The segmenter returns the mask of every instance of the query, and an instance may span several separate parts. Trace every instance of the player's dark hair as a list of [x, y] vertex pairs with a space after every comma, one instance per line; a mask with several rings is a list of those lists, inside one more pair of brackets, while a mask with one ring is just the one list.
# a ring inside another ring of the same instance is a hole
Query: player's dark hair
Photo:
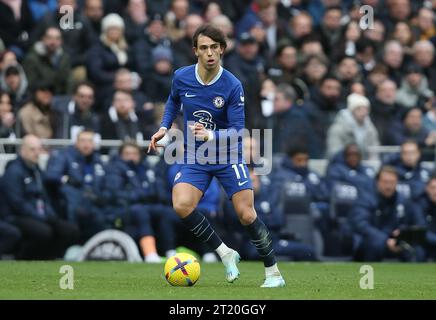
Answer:
[[226, 38], [223, 32], [219, 29], [209, 24], [205, 24], [205, 25], [199, 27], [196, 31], [192, 39], [193, 47], [197, 48], [198, 41], [198, 37], [201, 35], [206, 36], [219, 43], [221, 47], [225, 49], [227, 47]]
[[382, 173], [387, 173], [395, 175], [397, 178], [398, 180], [399, 176], [398, 172], [395, 167], [388, 165], [383, 165], [379, 170], [376, 176], [376, 180], [378, 181]]

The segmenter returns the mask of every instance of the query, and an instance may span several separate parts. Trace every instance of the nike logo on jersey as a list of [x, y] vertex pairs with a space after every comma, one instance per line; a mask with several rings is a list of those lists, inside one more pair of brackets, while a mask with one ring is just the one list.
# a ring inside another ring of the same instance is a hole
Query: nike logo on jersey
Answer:
[[185, 93], [185, 97], [190, 98], [194, 97], [197, 95], [193, 95], [191, 94]]
[[238, 182], [238, 186], [241, 186], [247, 183], [249, 181], [247, 180], [243, 182]]

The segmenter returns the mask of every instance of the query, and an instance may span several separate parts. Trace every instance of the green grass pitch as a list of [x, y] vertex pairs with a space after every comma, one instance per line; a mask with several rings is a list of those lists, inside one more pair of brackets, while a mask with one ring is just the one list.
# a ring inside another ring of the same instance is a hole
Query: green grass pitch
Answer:
[[[374, 290], [361, 290], [359, 284], [362, 275], [359, 271], [363, 264], [357, 263], [289, 263], [281, 262], [279, 265], [287, 283], [286, 288], [264, 289], [259, 287], [263, 280], [263, 265], [259, 262], [242, 262], [240, 266], [241, 276], [234, 284], [225, 283], [223, 266], [219, 263], [213, 264], [201, 264], [201, 278], [194, 287], [172, 287], [166, 281], [163, 275], [163, 264], [133, 264], [121, 262], [96, 262], [70, 263], [61, 261], [33, 262], [1, 261], [0, 266], [0, 299], [169, 299], [173, 300], [210, 299], [324, 299], [436, 299], [436, 264], [416, 264], [376, 263], [370, 264], [374, 271]], [[74, 290], [61, 290], [59, 284], [61, 278], [60, 267], [66, 264], [72, 265], [74, 272]]]

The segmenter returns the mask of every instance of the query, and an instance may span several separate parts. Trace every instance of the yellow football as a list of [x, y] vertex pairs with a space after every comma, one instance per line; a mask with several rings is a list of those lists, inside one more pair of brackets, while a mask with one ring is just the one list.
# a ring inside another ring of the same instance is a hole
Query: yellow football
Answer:
[[165, 278], [171, 285], [176, 286], [193, 286], [198, 280], [200, 276], [200, 265], [197, 259], [193, 256], [189, 254], [185, 253], [179, 253], [167, 259], [164, 268]]

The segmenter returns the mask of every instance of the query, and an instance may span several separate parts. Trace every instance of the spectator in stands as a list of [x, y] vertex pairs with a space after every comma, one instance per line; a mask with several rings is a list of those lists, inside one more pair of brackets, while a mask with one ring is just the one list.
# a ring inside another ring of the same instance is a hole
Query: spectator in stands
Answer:
[[425, 252], [426, 258], [432, 261], [436, 261], [436, 176], [432, 175], [429, 179], [426, 185], [426, 193], [419, 200], [418, 204], [424, 215], [426, 222], [427, 230], [426, 237], [426, 241], [424, 245]]
[[427, 79], [429, 83], [429, 87], [434, 90], [436, 87], [436, 65], [434, 57], [435, 51], [435, 46], [430, 41], [426, 40], [420, 40], [415, 42], [413, 46], [413, 61], [417, 64], [423, 68], [424, 74]]
[[374, 69], [376, 65], [376, 61], [375, 57], [376, 53], [376, 47], [372, 41], [368, 39], [361, 37], [356, 43], [356, 58], [360, 67], [362, 75], [367, 78], [368, 73]]
[[436, 28], [434, 23], [435, 17], [433, 10], [429, 8], [423, 7], [418, 10], [416, 27], [413, 29], [417, 39], [422, 40], [429, 40], [435, 43], [436, 33]]
[[298, 67], [297, 60], [297, 49], [293, 46], [289, 44], [285, 44], [278, 47], [276, 51], [275, 58], [269, 65], [267, 72], [268, 76], [277, 84], [284, 82], [287, 83], [291, 83], [296, 76], [297, 68]]
[[33, 134], [40, 138], [50, 139], [55, 137], [59, 118], [59, 113], [52, 109], [51, 105], [54, 91], [53, 87], [49, 84], [48, 84], [42, 82], [35, 85], [33, 89], [32, 100], [25, 104], [18, 112], [18, 127], [17, 131], [19, 136], [23, 136], [29, 134]]
[[310, 96], [316, 95], [316, 91], [319, 87], [323, 79], [327, 74], [329, 67], [329, 62], [327, 57], [322, 54], [310, 54], [304, 57], [302, 67], [302, 74], [301, 79], [305, 84]]
[[83, 9], [82, 14], [83, 18], [90, 27], [91, 34], [89, 36], [93, 38], [92, 43], [97, 42], [101, 33], [101, 27], [102, 19], [104, 14], [103, 5], [103, 0], [84, 0]]
[[30, 86], [34, 86], [42, 79], [53, 87], [55, 94], [66, 94], [70, 88], [71, 84], [71, 60], [69, 54], [65, 52], [62, 46], [63, 41], [60, 28], [51, 26], [46, 29], [40, 41], [36, 42], [23, 61], [23, 67], [28, 78]]
[[[262, 116], [266, 118], [271, 117], [274, 111], [274, 100], [277, 87], [275, 83], [269, 78], [265, 78], [262, 82], [261, 85], [261, 89], [259, 93], [260, 95], [260, 103], [262, 114]], [[267, 127], [269, 127], [273, 124], [267, 124]], [[268, 120], [265, 121], [268, 122]]]
[[185, 36], [173, 43], [172, 50], [174, 53], [175, 67], [178, 68], [189, 65], [197, 63], [197, 58], [194, 53], [192, 49], [192, 39], [196, 31], [204, 22], [203, 18], [199, 15], [195, 14], [191, 14], [186, 17], [184, 29], [185, 29], [184, 35]]
[[315, 202], [322, 202], [327, 201], [328, 193], [324, 182], [319, 174], [309, 169], [308, 162], [309, 164], [309, 154], [306, 147], [298, 144], [294, 144], [288, 148], [287, 156], [283, 160], [280, 167], [277, 169], [275, 178], [279, 179], [282, 183], [291, 182], [296, 182], [305, 184], [304, 192]]
[[173, 63], [174, 61], [172, 52], [169, 48], [162, 46], [158, 46], [152, 50], [152, 58], [153, 68], [149, 75], [144, 80], [144, 86], [147, 97], [153, 102], [157, 103], [162, 102], [166, 102], [171, 91], [172, 78], [173, 72]]
[[387, 67], [383, 64], [377, 64], [371, 69], [373, 70], [369, 71], [364, 82], [366, 92], [368, 97], [375, 96], [376, 94], [377, 87], [384, 81], [388, 79], [388, 71]]
[[343, 57], [339, 62], [335, 69], [336, 76], [341, 83], [342, 89], [342, 93], [344, 100], [350, 94], [351, 86], [355, 81], [362, 81], [362, 75], [361, 75], [357, 61], [354, 57]]
[[320, 40], [318, 36], [316, 35], [309, 35], [304, 38], [302, 42], [299, 50], [299, 54], [303, 60], [307, 57], [311, 55], [321, 55], [325, 56], [325, 53]]
[[146, 31], [143, 37], [139, 38], [136, 42], [133, 47], [133, 52], [135, 65], [135, 69], [141, 76], [145, 80], [148, 74], [153, 68], [153, 64], [151, 55], [153, 49], [159, 46], [171, 47], [171, 41], [167, 35], [166, 29], [165, 25], [163, 21], [162, 15], [158, 14], [154, 14], [151, 18], [147, 26]]
[[232, 22], [227, 15], [222, 14], [213, 18], [211, 22], [210, 23], [221, 30], [226, 36], [227, 45], [224, 58], [225, 60], [230, 55], [234, 53], [236, 47], [236, 43], [234, 31], [234, 27]]
[[343, 109], [339, 111], [332, 126], [329, 128], [327, 136], [327, 156], [331, 157], [347, 145], [353, 143], [358, 145], [365, 159], [370, 157], [368, 147], [380, 145], [378, 133], [369, 116], [370, 106], [369, 100], [364, 96], [354, 93], [347, 96], [347, 109]]
[[351, 20], [347, 25], [342, 28], [342, 32], [340, 40], [338, 42], [338, 46], [332, 50], [332, 58], [335, 60], [341, 57], [347, 56], [350, 57], [356, 57], [357, 51], [357, 44], [361, 37], [362, 31], [359, 26], [359, 22]]
[[79, 231], [76, 225], [70, 223], [61, 218], [59, 213], [54, 212], [47, 194], [47, 190], [44, 184], [44, 174], [38, 166], [39, 157], [42, 151], [41, 142], [39, 138], [33, 135], [28, 135], [23, 138], [23, 142], [18, 157], [7, 164], [3, 178], [7, 182], [7, 186], [3, 190], [7, 204], [13, 215], [14, 223], [20, 230], [23, 236], [23, 240], [20, 252], [16, 257], [24, 259], [36, 259], [57, 258], [62, 257], [67, 247], [78, 242], [79, 236]]
[[376, 47], [376, 51], [378, 52], [383, 49], [383, 47], [385, 39], [386, 29], [384, 25], [380, 20], [376, 18], [373, 23], [373, 28], [367, 28], [364, 32], [364, 37], [372, 41]]
[[394, 29], [391, 35], [392, 39], [395, 40], [399, 41], [402, 46], [404, 50], [404, 53], [409, 56], [413, 54], [413, 52], [412, 48], [415, 41], [415, 37], [413, 33], [410, 25], [408, 22], [400, 21], [395, 24], [395, 25]]
[[[156, 202], [159, 197], [158, 194], [166, 191], [166, 189], [159, 188], [153, 171], [144, 165], [141, 158], [141, 149], [137, 144], [130, 142], [126, 142], [121, 147], [119, 151], [119, 155], [113, 158], [107, 168], [106, 183], [106, 189], [109, 195], [110, 203], [107, 209], [108, 217], [115, 226], [121, 224], [124, 231], [131, 235], [134, 239], [138, 241], [141, 251], [144, 256], [146, 262], [161, 262], [161, 258], [157, 255], [157, 245], [161, 246], [167, 256], [174, 254], [175, 244], [175, 238], [173, 222], [177, 216], [170, 207], [161, 205]], [[153, 230], [152, 225], [153, 219], [158, 227], [157, 230]]]
[[400, 42], [395, 40], [391, 40], [386, 42], [384, 46], [383, 53], [383, 62], [388, 68], [388, 74], [389, 78], [395, 82], [398, 87], [401, 83], [403, 62], [404, 60], [404, 51], [402, 46]]
[[397, 90], [397, 87], [394, 81], [388, 79], [382, 81], [377, 85], [376, 90], [375, 100], [371, 102], [371, 118], [378, 132], [381, 145], [398, 145], [394, 137], [395, 131], [398, 127], [401, 120], [401, 116], [405, 109], [395, 102]]
[[9, 50], [0, 50], [0, 72], [4, 71], [9, 65], [16, 64], [18, 63], [17, 56], [13, 51]]
[[429, 100], [434, 94], [432, 90], [430, 90], [427, 79], [425, 77], [422, 69], [419, 65], [413, 64], [408, 64], [405, 71], [404, 76], [402, 79], [401, 86], [398, 91], [396, 97], [396, 102], [406, 108], [417, 107], [424, 110], [424, 106], [427, 100]]
[[223, 14], [221, 7], [219, 3], [214, 1], [212, 1], [204, 5], [203, 12], [203, 17], [206, 23], [212, 23], [212, 21], [214, 18]]
[[75, 145], [63, 150], [57, 150], [52, 153], [48, 162], [46, 174], [46, 180], [51, 186], [57, 190], [57, 196], [61, 197], [65, 202], [63, 209], [66, 211], [66, 216], [68, 221], [79, 226], [81, 233], [81, 240], [84, 242], [98, 232], [104, 230], [106, 226], [103, 208], [106, 202], [103, 192], [105, 172], [99, 153], [95, 149], [94, 132], [85, 130], [78, 133], [76, 140]]
[[393, 30], [395, 23], [399, 21], [407, 21], [411, 17], [412, 11], [411, 0], [392, 0], [387, 3], [388, 14], [384, 22], [386, 26], [389, 31]]
[[28, 83], [27, 78], [21, 65], [18, 63], [6, 66], [2, 71], [0, 75], [0, 88], [6, 92], [10, 95], [11, 101], [13, 108], [15, 114], [21, 106], [28, 100], [29, 96], [28, 87]]
[[147, 108], [148, 106], [144, 105], [148, 102], [148, 98], [142, 90], [140, 90], [141, 86], [143, 85], [142, 80], [138, 74], [129, 70], [125, 68], [121, 68], [116, 71], [115, 75], [115, 79], [112, 88], [110, 96], [105, 99], [106, 102], [104, 103], [105, 107], [105, 112], [112, 102], [113, 93], [119, 90], [122, 91], [129, 92], [132, 96], [135, 101], [135, 104], [138, 112], [139, 112]]
[[249, 33], [243, 33], [239, 36], [236, 52], [225, 61], [225, 67], [235, 75], [241, 82], [244, 88], [245, 100], [245, 115], [247, 120], [246, 124], [247, 128], [259, 128], [262, 121], [260, 117], [259, 105], [257, 101], [258, 94], [260, 90], [260, 77], [264, 70], [265, 61], [259, 56], [259, 45], [254, 37]]
[[407, 199], [416, 200], [424, 194], [425, 189], [425, 185], [429, 178], [430, 172], [422, 166], [422, 161], [421, 152], [417, 143], [412, 140], [407, 140], [401, 144], [401, 151], [399, 155], [395, 154], [385, 160], [385, 164], [392, 166], [396, 169], [399, 181], [396, 189]]
[[188, 0], [172, 0], [170, 10], [166, 13], [165, 18], [165, 24], [168, 31], [168, 35], [172, 41], [177, 41], [185, 36], [185, 31], [182, 26], [186, 23], [186, 19], [189, 13], [189, 8], [190, 4]]
[[[368, 195], [368, 192], [374, 188], [374, 180], [375, 173], [372, 167], [364, 165], [362, 162], [362, 153], [358, 145], [352, 143], [346, 145], [343, 149], [336, 153], [331, 159], [327, 168], [325, 179], [331, 193], [331, 195], [337, 198], [350, 200], [350, 204], [354, 203], [358, 198], [362, 198]], [[349, 212], [336, 212], [336, 215], [347, 216]], [[355, 188], [355, 189], [341, 187], [349, 185]]]
[[[402, 126], [393, 127], [393, 138], [395, 145], [399, 145], [408, 140], [413, 140], [417, 142], [420, 148], [424, 148], [431, 147], [436, 143], [436, 132], [430, 132], [424, 127], [422, 119], [422, 113], [421, 109], [415, 107], [406, 110], [402, 116]], [[433, 150], [424, 150], [429, 152], [433, 153]]]
[[[94, 40], [91, 25], [83, 18], [82, 14], [78, 9], [77, 0], [58, 0], [58, 6], [56, 11], [47, 14], [38, 22], [37, 26], [32, 35], [32, 38], [38, 39], [42, 36], [46, 29], [52, 26], [59, 26], [61, 27], [60, 31], [62, 39], [62, 44], [63, 48], [68, 55], [70, 59], [72, 71], [72, 76], [76, 82], [86, 79], [85, 64], [87, 51], [92, 45]], [[61, 11], [62, 6], [68, 6], [74, 10], [74, 24], [70, 27], [65, 27], [65, 12]]]
[[238, 33], [247, 32], [254, 36], [260, 47], [260, 53], [264, 59], [270, 59], [275, 56], [276, 50], [280, 42], [286, 40], [289, 36], [285, 21], [281, 20], [281, 18], [277, 16], [277, 4], [273, 2], [267, 2], [266, 6], [261, 6], [258, 15], [258, 20], [253, 20], [247, 24], [248, 30], [244, 30], [244, 28], [239, 28]]
[[10, 97], [7, 93], [0, 90], [0, 138], [15, 138], [14, 126], [15, 124], [15, 117], [14, 115]]
[[387, 166], [383, 166], [377, 175], [376, 180], [376, 190], [372, 194], [372, 199], [370, 202], [366, 201], [360, 201], [353, 206], [350, 215], [350, 222], [354, 235], [354, 247], [356, 248], [354, 258], [359, 261], [381, 261], [385, 258], [397, 258], [403, 261], [423, 261], [423, 250], [417, 247], [411, 249], [410, 251], [409, 246], [401, 246], [397, 239], [401, 232], [400, 229], [404, 227], [418, 225], [422, 227], [425, 223], [421, 213], [414, 204], [404, 199], [401, 194], [396, 191], [398, 179], [398, 174], [394, 168]]
[[329, 6], [326, 10], [319, 26], [315, 32], [321, 36], [321, 42], [324, 48], [324, 52], [328, 55], [332, 54], [333, 49], [337, 47], [341, 38], [342, 31], [341, 20], [342, 14], [342, 10], [340, 6]]
[[302, 143], [308, 146], [310, 155], [315, 157], [318, 153], [318, 147], [314, 130], [311, 128], [310, 123], [302, 108], [295, 103], [296, 96], [295, 91], [291, 86], [283, 83], [278, 86], [274, 97], [273, 112], [270, 125], [267, 126], [273, 129], [273, 153], [285, 153], [291, 144]]
[[34, 23], [34, 19], [32, 18], [32, 14], [29, 7], [28, 1], [16, 1], [0, 0], [0, 38], [4, 43], [5, 47], [13, 51], [21, 58], [23, 57], [30, 44], [29, 39], [29, 35], [32, 30]]
[[350, 87], [350, 94], [355, 93], [364, 96], [366, 96], [366, 89], [362, 82], [353, 82]]
[[123, 17], [125, 24], [125, 32], [126, 40], [129, 45], [133, 45], [136, 40], [143, 36], [144, 31], [149, 20], [148, 13], [148, 8], [145, 0], [129, 0], [127, 4], [127, 8], [124, 16]]
[[299, 48], [306, 36], [312, 34], [313, 30], [313, 19], [309, 13], [305, 12], [301, 12], [300, 14], [296, 15], [290, 19], [290, 26], [291, 38], [292, 44]]
[[[88, 78], [96, 87], [96, 95], [97, 101], [104, 102], [106, 97], [111, 92], [111, 88], [114, 82], [116, 71], [122, 67], [128, 67], [131, 62], [129, 58], [128, 46], [124, 36], [124, 22], [118, 14], [109, 14], [102, 19], [102, 33], [98, 42], [89, 50], [86, 63]], [[96, 109], [100, 110], [104, 107], [98, 104]]]
[[311, 96], [311, 99], [306, 101], [303, 107], [309, 118], [313, 130], [315, 131], [319, 146], [318, 151], [317, 158], [321, 158], [324, 156], [326, 148], [326, 143], [325, 139], [328, 129], [333, 122], [334, 118], [341, 107], [340, 103], [341, 91], [341, 86], [338, 79], [331, 75], [326, 75], [321, 81], [320, 85]]
[[93, 109], [95, 98], [94, 88], [92, 84], [86, 81], [76, 84], [72, 96], [66, 96], [56, 97], [53, 99], [52, 108], [60, 113], [60, 117], [57, 130], [57, 137], [64, 139], [71, 139], [75, 142], [79, 132], [85, 129], [95, 132], [95, 136], [96, 140], [100, 140], [100, 119]]
[[131, 94], [123, 91], [117, 91], [114, 93], [112, 106], [108, 110], [102, 117], [101, 122], [101, 130], [102, 138], [105, 139], [133, 140], [141, 143], [143, 139], [143, 135], [141, 131], [141, 124], [138, 120], [138, 116], [135, 112], [135, 103]]

